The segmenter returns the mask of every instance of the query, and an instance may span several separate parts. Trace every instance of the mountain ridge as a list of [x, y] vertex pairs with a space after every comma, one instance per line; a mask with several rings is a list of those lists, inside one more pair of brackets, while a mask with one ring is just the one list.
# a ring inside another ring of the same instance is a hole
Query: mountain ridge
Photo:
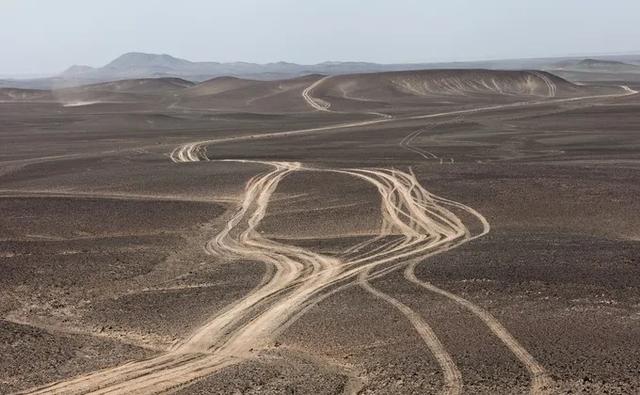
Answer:
[[152, 78], [180, 78], [195, 82], [201, 82], [212, 78], [226, 76], [259, 80], [278, 80], [294, 78], [312, 74], [336, 75], [396, 71], [410, 71], [428, 69], [469, 69], [474, 68], [514, 70], [527, 69], [553, 70], [567, 71], [557, 67], [564, 63], [574, 66], [582, 60], [597, 61], [623, 61], [629, 63], [632, 68], [640, 67], [640, 55], [625, 55], [605, 57], [581, 57], [524, 59], [460, 62], [426, 63], [384, 64], [356, 61], [326, 61], [315, 64], [307, 65], [281, 61], [261, 64], [246, 62], [196, 62], [180, 58], [167, 54], [158, 54], [139, 52], [127, 52], [100, 67], [93, 67], [85, 65], [73, 65], [61, 73], [52, 77], [24, 79], [8, 79], [0, 80], [0, 87], [43, 89], [60, 88], [129, 79]]

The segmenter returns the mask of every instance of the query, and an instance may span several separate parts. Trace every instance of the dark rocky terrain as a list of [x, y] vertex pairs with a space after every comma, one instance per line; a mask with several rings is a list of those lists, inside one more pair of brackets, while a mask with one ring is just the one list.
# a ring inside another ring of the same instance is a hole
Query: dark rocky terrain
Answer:
[[[115, 368], [131, 361], [154, 361], [172, 355], [188, 338], [264, 285], [277, 272], [260, 254], [222, 254], [220, 245], [206, 246], [226, 229], [246, 195], [245, 187], [273, 170], [269, 163], [303, 163], [305, 169], [288, 173], [273, 190], [254, 240], [288, 246], [284, 254], [317, 254], [347, 262], [355, 258], [352, 247], [381, 233], [381, 189], [339, 170], [385, 168], [411, 175], [429, 192], [461, 204], [450, 209], [474, 238], [427, 254], [407, 255], [376, 267], [370, 278], [354, 277], [328, 284], [320, 295], [248, 351], [236, 347], [216, 366], [187, 380], [175, 379], [173, 367], [149, 372], [149, 386], [156, 374], [176, 382], [168, 387], [182, 394], [237, 393], [439, 393], [450, 381], [432, 344], [425, 340], [417, 321], [428, 324], [460, 376], [451, 382], [470, 394], [527, 393], [631, 394], [640, 392], [640, 111], [640, 95], [633, 93], [634, 83], [576, 85], [548, 73], [528, 71], [434, 70], [334, 76], [319, 82], [319, 74], [274, 82], [221, 77], [198, 84], [174, 78], [128, 80], [50, 91], [0, 89], [0, 394], [26, 391], [58, 381], [58, 387], [42, 387], [43, 392], [72, 393], [64, 383], [80, 375], [79, 389], [154, 392], [143, 379], [119, 376]], [[252, 306], [221, 342], [192, 357], [206, 359], [242, 333], [298, 285], [294, 284]], [[537, 388], [530, 368], [482, 317], [493, 316], [544, 371], [545, 387]], [[176, 160], [174, 149], [207, 140], [192, 151], [199, 161]], [[481, 313], [428, 286], [447, 291], [481, 309]], [[472, 208], [491, 225], [485, 235], [477, 218], [464, 208]], [[372, 250], [394, 244], [383, 237], [371, 243]], [[410, 281], [405, 266], [413, 262], [418, 282]], [[106, 368], [102, 385], [89, 373]], [[392, 238], [403, 232], [396, 230], [384, 237]]]

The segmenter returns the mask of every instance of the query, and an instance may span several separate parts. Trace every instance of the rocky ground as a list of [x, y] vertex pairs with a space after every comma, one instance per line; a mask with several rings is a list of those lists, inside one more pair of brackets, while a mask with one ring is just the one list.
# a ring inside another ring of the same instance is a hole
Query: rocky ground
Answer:
[[[172, 163], [168, 156], [179, 143], [353, 122], [376, 117], [370, 114], [306, 112], [261, 114], [229, 111], [188, 110], [147, 103], [103, 104], [75, 107], [29, 102], [0, 104], [0, 372], [0, 394], [20, 391], [89, 372], [162, 354], [212, 317], [262, 284], [270, 274], [262, 261], [208, 255], [202, 247], [223, 228], [239, 204], [245, 183], [268, 168], [256, 163], [224, 162]], [[209, 159], [252, 159], [301, 162], [320, 169], [379, 167], [412, 170], [426, 190], [477, 209], [492, 225], [489, 234], [444, 253], [419, 260], [415, 276], [471, 301], [493, 315], [548, 372], [555, 392], [628, 394], [640, 391], [640, 119], [640, 99], [637, 95], [518, 107], [428, 119], [411, 119], [276, 138], [254, 138], [217, 144], [206, 149]], [[443, 372], [407, 317], [354, 282], [335, 286], [334, 292], [305, 311], [254, 358], [232, 365], [177, 391], [182, 394], [229, 393], [437, 393], [443, 388]], [[307, 170], [290, 176], [278, 186], [259, 230], [263, 236], [336, 257], [374, 233], [380, 225], [380, 198], [375, 188], [350, 176]], [[374, 287], [408, 306], [430, 325], [459, 369], [464, 393], [528, 393], [531, 379], [527, 370], [477, 316], [459, 304], [408, 281], [400, 269], [370, 281]], [[400, 115], [407, 111], [391, 103], [385, 107]], [[404, 138], [421, 130], [408, 144]]]

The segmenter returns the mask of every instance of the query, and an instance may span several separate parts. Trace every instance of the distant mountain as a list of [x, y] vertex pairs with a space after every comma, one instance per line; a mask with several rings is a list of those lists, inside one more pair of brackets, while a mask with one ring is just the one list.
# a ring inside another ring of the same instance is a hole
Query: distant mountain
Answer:
[[601, 60], [588, 58], [576, 63], [580, 66], [592, 67], [611, 66], [629, 66], [629, 65], [623, 62], [618, 61], [606, 60]]
[[161, 77], [176, 77], [199, 81], [221, 76], [248, 77], [269, 80], [295, 77], [313, 73], [332, 74], [343, 74], [356, 72], [402, 70], [424, 68], [425, 64], [407, 65], [382, 65], [360, 62], [327, 62], [314, 65], [302, 65], [285, 62], [280, 62], [261, 64], [242, 62], [221, 63], [217, 62], [193, 62], [164, 54], [151, 54], [132, 52], [121, 56], [101, 68], [91, 68], [87, 66], [73, 66], [57, 77], [71, 80], [75, 78], [84, 80], [101, 81], [121, 79]]
[[635, 75], [638, 71], [640, 60], [640, 55], [618, 55], [609, 57], [577, 58], [549, 58], [462, 62], [394, 64], [381, 64], [365, 62], [343, 62], [329, 61], [313, 65], [303, 65], [285, 62], [280, 62], [261, 64], [242, 62], [194, 62], [164, 54], [154, 54], [131, 52], [120, 56], [104, 66], [96, 68], [82, 65], [74, 65], [57, 76], [33, 79], [8, 79], [0, 80], [0, 87], [40, 89], [54, 89], [121, 80], [152, 78], [179, 78], [196, 82], [224, 76], [261, 80], [283, 80], [311, 74], [336, 75], [393, 71], [407, 71], [429, 69], [499, 69], [510, 70], [539, 69], [563, 73], [565, 77], [572, 78], [568, 73], [599, 73], [598, 79], [602, 73], [618, 73], [626, 75]]
[[63, 72], [62, 75], [68, 75], [72, 76], [76, 75], [87, 74], [92, 72], [96, 70], [92, 67], [83, 65], [73, 65]]
[[156, 70], [178, 70], [182, 68], [190, 68], [194, 63], [186, 60], [176, 58], [165, 54], [159, 55], [133, 52], [122, 55], [103, 67], [104, 70], [124, 71], [145, 69]]
[[[620, 60], [587, 58], [585, 59], [571, 59], [553, 63], [544, 69], [564, 78], [574, 81], [591, 82], [615, 81], [634, 82], [640, 81], [640, 65], [628, 63]], [[626, 61], [633, 61], [633, 57], [627, 57]]]
[[604, 72], [619, 73], [640, 72], [640, 65], [631, 64], [615, 60], [610, 60], [588, 58], [580, 60], [570, 60], [557, 63], [555, 68], [562, 70], [580, 71], [589, 72]]

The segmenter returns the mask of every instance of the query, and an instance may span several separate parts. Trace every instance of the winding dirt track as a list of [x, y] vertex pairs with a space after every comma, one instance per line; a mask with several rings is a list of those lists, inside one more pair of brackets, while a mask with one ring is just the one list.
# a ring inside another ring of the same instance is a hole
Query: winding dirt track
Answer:
[[440, 159], [438, 156], [431, 152], [425, 150], [421, 148], [416, 147], [412, 145], [413, 141], [422, 134], [426, 130], [420, 129], [411, 133], [401, 140], [399, 144], [401, 147], [405, 149], [415, 153], [428, 160], [431, 159]]
[[550, 79], [545, 75], [543, 73], [534, 71], [535, 72], [531, 72], [544, 82], [548, 89], [548, 97], [554, 97], [556, 96], [557, 88], [556, 84]]
[[326, 102], [316, 98], [312, 97], [312, 90], [330, 78], [330, 76], [326, 76], [319, 79], [312, 84], [303, 91], [302, 94], [303, 99], [313, 108], [319, 111], [329, 111], [330, 104]]
[[[396, 299], [375, 288], [369, 281], [403, 268], [405, 278], [428, 291], [445, 297], [465, 308], [482, 322], [514, 355], [528, 371], [531, 377], [530, 393], [537, 394], [550, 392], [553, 384], [545, 370], [494, 316], [470, 301], [418, 278], [414, 272], [417, 264], [426, 258], [453, 249], [490, 232], [489, 223], [481, 214], [469, 206], [431, 194], [418, 181], [412, 172], [380, 168], [322, 169], [309, 167], [297, 162], [257, 161], [240, 161], [264, 164], [270, 170], [255, 176], [246, 184], [243, 199], [223, 230], [206, 244], [207, 252], [232, 259], [244, 258], [263, 262], [271, 268], [271, 277], [245, 297], [221, 311], [180, 343], [161, 355], [84, 375], [35, 389], [26, 393], [103, 394], [136, 394], [161, 392], [181, 387], [226, 367], [257, 356], [259, 352], [270, 347], [276, 337], [307, 310], [323, 299], [347, 286], [359, 285], [376, 297], [387, 302], [407, 318], [433, 355], [443, 372], [443, 394], [459, 394], [463, 386], [461, 374], [455, 362], [430, 326], [418, 313]], [[382, 224], [379, 234], [337, 256], [322, 255], [303, 248], [266, 239], [257, 230], [264, 217], [270, 200], [282, 180], [292, 173], [301, 171], [328, 172], [349, 175], [374, 186], [380, 194]], [[252, 137], [245, 136], [185, 144], [171, 153], [171, 159], [176, 163], [208, 160], [205, 147], [218, 142], [239, 141]], [[262, 138], [287, 136], [392, 121], [384, 119], [262, 135], [257, 135]], [[310, 96], [310, 92], [325, 79], [321, 79], [305, 90], [302, 97], [319, 112], [329, 109]], [[481, 108], [409, 118], [416, 119], [480, 111]], [[484, 107], [487, 111], [512, 105]], [[470, 221], [467, 225], [461, 220], [460, 214]]]

